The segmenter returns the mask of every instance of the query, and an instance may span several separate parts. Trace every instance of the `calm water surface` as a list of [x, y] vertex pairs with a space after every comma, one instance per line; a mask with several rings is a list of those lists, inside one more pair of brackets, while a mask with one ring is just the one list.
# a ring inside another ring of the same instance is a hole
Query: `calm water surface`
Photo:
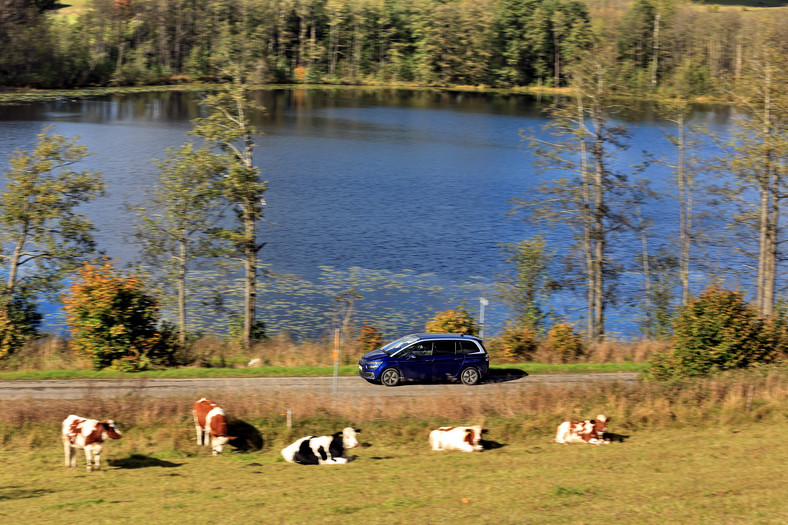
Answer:
[[[541, 102], [531, 97], [396, 91], [344, 90], [265, 90], [254, 95], [269, 111], [254, 122], [265, 134], [258, 139], [255, 160], [269, 184], [261, 258], [275, 273], [299, 276], [299, 281], [264, 280], [259, 313], [271, 332], [286, 329], [304, 337], [317, 335], [332, 326], [336, 294], [354, 286], [364, 298], [356, 304], [355, 320], [383, 326], [388, 337], [423, 328], [425, 320], [440, 310], [464, 304], [475, 316], [479, 314], [479, 297], [490, 297], [484, 326], [489, 333], [499, 329], [508, 314], [492, 297], [491, 283], [504, 268], [499, 246], [535, 235], [535, 229], [510, 216], [510, 198], [526, 194], [547, 175], [534, 173], [530, 151], [520, 137], [520, 129], [539, 131], [544, 122]], [[85, 207], [97, 227], [100, 248], [124, 264], [137, 259], [137, 247], [127, 241], [135, 219], [122, 205], [141, 202], [159, 174], [151, 159], [164, 158], [166, 149], [189, 140], [190, 120], [199, 116], [198, 94], [172, 92], [143, 94], [0, 107], [0, 159], [6, 169], [9, 154], [18, 148], [31, 149], [43, 127], [52, 124], [56, 133], [79, 138], [95, 154], [81, 163], [80, 169], [101, 169], [109, 186], [108, 196]], [[669, 152], [661, 129], [646, 106], [631, 121], [631, 147], [615, 161], [622, 171], [641, 161], [643, 148], [657, 154]], [[632, 336], [636, 311], [620, 304], [611, 314], [609, 331]], [[722, 131], [729, 126], [730, 113], [718, 108], [699, 108], [692, 120]], [[656, 232], [665, 239], [675, 226], [675, 207], [671, 201], [656, 204]], [[577, 320], [582, 301], [568, 296], [556, 298], [553, 310]], [[646, 174], [659, 189], [670, 176], [664, 169], [652, 168]], [[222, 331], [225, 320], [207, 314], [200, 325]], [[58, 327], [63, 319], [53, 314], [48, 317], [49, 327]], [[563, 247], [561, 238], [552, 238], [555, 247]], [[631, 279], [629, 283], [631, 297], [637, 284]]]

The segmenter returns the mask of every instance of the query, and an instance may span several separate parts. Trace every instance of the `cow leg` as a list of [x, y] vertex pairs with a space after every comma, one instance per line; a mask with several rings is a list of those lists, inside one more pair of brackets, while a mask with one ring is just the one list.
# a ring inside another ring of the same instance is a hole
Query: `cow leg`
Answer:
[[71, 467], [75, 467], [76, 459], [75, 451], [68, 440], [68, 439], [64, 438], [63, 441], [65, 457], [65, 465], [67, 468]]
[[204, 442], [204, 433], [202, 427], [198, 425], [195, 425], [196, 432], [197, 436], [197, 445], [199, 446], [203, 446]]
[[93, 468], [92, 461], [92, 454], [91, 449], [89, 446], [85, 446], [84, 450], [86, 458], [86, 466], [87, 472], [92, 472]]

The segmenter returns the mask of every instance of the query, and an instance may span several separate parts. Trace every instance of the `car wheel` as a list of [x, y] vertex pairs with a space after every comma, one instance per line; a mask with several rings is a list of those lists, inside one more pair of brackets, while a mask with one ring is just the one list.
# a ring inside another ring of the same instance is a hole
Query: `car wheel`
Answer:
[[397, 370], [393, 368], [388, 369], [384, 370], [380, 377], [381, 383], [386, 386], [390, 387], [397, 386], [400, 382], [400, 374]]
[[462, 383], [468, 385], [475, 385], [479, 383], [480, 377], [480, 373], [475, 367], [469, 367], [462, 370], [460, 377]]

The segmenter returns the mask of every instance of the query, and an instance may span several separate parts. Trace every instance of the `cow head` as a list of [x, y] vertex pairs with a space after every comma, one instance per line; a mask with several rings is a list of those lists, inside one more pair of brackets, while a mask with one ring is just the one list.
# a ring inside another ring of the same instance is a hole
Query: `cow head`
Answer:
[[600, 439], [603, 437], [604, 433], [608, 431], [607, 423], [611, 420], [605, 416], [600, 414], [596, 418], [592, 423], [597, 434]]
[[475, 451], [479, 451], [483, 450], [481, 443], [481, 438], [483, 433], [487, 432], [487, 429], [483, 429], [481, 425], [475, 425], [467, 428], [465, 441], [471, 445]]
[[122, 437], [122, 433], [118, 429], [113, 420], [109, 420], [100, 424], [96, 425], [101, 429], [102, 434], [101, 435], [101, 440], [112, 439], [119, 439]]
[[216, 456], [222, 453], [224, 445], [225, 445], [231, 440], [236, 439], [236, 436], [221, 435], [211, 436], [212, 455]]
[[343, 445], [344, 449], [350, 449], [355, 447], [359, 444], [357, 440], [356, 435], [361, 429], [354, 429], [351, 427], [347, 427], [342, 431]]

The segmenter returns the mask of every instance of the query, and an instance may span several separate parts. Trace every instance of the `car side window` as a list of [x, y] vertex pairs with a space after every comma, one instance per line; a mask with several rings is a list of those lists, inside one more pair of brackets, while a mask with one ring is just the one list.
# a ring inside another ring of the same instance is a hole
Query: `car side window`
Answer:
[[458, 344], [460, 348], [458, 353], [465, 354], [469, 354], [479, 352], [478, 346], [472, 341], [466, 341], [459, 341]]
[[441, 341], [433, 341], [433, 354], [437, 356], [442, 355], [455, 355], [455, 341], [449, 340], [445, 340]]
[[411, 354], [417, 356], [432, 356], [432, 342], [420, 342], [415, 344], [411, 348]]

